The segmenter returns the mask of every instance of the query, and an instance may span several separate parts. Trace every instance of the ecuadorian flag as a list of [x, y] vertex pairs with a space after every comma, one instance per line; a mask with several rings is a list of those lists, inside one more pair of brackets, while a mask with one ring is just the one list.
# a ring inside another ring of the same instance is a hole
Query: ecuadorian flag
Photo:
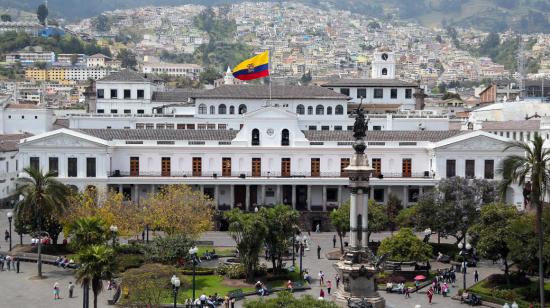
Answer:
[[233, 76], [238, 79], [243, 80], [251, 80], [264, 77], [269, 76], [269, 51], [266, 51], [242, 62], [236, 66], [233, 70]]

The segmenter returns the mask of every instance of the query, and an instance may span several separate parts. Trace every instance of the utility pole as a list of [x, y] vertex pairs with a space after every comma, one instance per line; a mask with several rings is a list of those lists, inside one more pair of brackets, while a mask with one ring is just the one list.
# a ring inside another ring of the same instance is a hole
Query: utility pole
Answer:
[[519, 75], [519, 90], [520, 90], [519, 94], [520, 98], [524, 98], [525, 96], [525, 41], [522, 34], [519, 37], [520, 43], [519, 41], [518, 56], [517, 71]]

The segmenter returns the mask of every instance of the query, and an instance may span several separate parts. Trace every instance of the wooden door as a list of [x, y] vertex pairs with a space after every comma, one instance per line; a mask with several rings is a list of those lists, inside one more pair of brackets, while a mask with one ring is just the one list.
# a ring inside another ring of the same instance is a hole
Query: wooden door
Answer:
[[348, 175], [347, 171], [344, 169], [347, 168], [350, 164], [350, 159], [348, 158], [341, 158], [341, 169], [340, 176], [343, 177], [347, 177]]
[[381, 173], [381, 159], [379, 158], [373, 158], [372, 161], [372, 167], [374, 170], [374, 174], [372, 174], [376, 177], [380, 175]]
[[226, 177], [230, 177], [231, 175], [232, 170], [231, 169], [231, 158], [224, 157], [223, 159], [222, 157], [222, 176]]
[[162, 157], [161, 164], [161, 175], [164, 176], [170, 176], [171, 172], [171, 168], [170, 159], [169, 157]]
[[291, 175], [291, 159], [289, 158], [282, 158], [281, 163], [281, 176], [286, 177], [290, 177]]
[[320, 158], [311, 158], [311, 176], [314, 177], [319, 177], [320, 175]]
[[252, 161], [252, 175], [253, 177], [257, 177], [261, 176], [261, 158], [253, 158]]
[[198, 177], [202, 176], [202, 159], [199, 157], [195, 157], [193, 158], [192, 171], [192, 175]]
[[403, 159], [402, 162], [402, 176], [405, 177], [411, 177], [412, 175], [412, 160], [410, 159]]
[[130, 176], [139, 176], [139, 157], [130, 157]]

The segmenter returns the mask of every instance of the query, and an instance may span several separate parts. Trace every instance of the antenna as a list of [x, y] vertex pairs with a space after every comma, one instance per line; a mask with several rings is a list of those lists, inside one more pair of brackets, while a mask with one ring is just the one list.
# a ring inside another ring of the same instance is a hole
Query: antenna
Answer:
[[525, 41], [522, 34], [521, 36], [520, 34], [519, 41], [520, 39], [520, 44], [518, 50], [518, 56], [517, 71], [519, 75], [519, 83], [520, 97], [524, 98], [525, 94], [524, 95], [525, 87]]

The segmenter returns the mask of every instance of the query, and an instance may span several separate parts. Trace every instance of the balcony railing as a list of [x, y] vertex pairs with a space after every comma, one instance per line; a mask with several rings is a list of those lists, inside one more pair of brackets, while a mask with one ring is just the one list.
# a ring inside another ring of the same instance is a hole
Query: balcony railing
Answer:
[[[201, 175], [197, 175], [190, 171], [172, 171], [168, 174], [160, 171], [141, 171], [136, 174], [135, 172], [115, 170], [109, 173], [109, 177], [185, 177], [218, 178], [242, 178], [253, 177], [276, 178], [344, 178], [348, 177], [346, 173], [334, 172], [324, 172], [312, 174], [311, 172], [291, 172], [288, 176], [286, 173], [265, 171], [258, 174], [251, 171], [232, 171], [229, 176], [229, 173], [215, 172], [202, 172]], [[406, 174], [400, 173], [384, 173], [378, 176], [373, 176], [370, 178], [376, 178], [380, 179], [389, 178], [422, 178], [426, 179], [435, 178], [427, 171], [425, 172], [418, 172]]]

